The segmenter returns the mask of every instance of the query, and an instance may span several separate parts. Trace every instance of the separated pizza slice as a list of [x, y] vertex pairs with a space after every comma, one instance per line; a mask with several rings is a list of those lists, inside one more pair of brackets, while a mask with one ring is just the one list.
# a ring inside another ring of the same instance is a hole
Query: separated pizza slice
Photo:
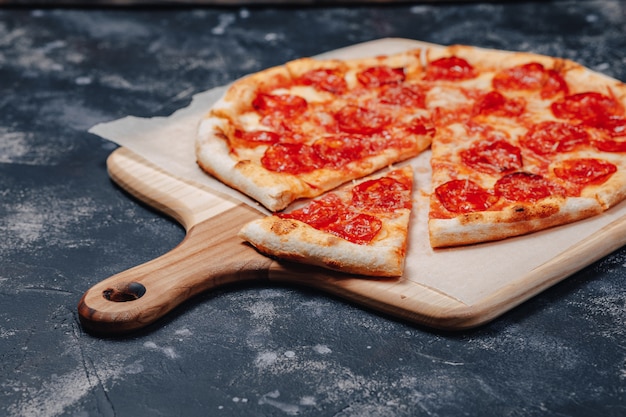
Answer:
[[538, 55], [481, 50], [464, 47], [455, 51], [464, 51], [466, 74], [482, 80], [483, 88], [475, 91], [466, 111], [446, 124], [437, 125], [437, 131], [432, 144], [432, 188], [429, 221], [430, 240], [433, 247], [454, 246], [504, 239], [570, 223], [599, 214], [626, 199], [626, 87], [623, 83], [592, 71], [572, 62]]
[[302, 207], [287, 213], [276, 214], [246, 224], [238, 234], [264, 254], [282, 259], [315, 265], [347, 273], [374, 276], [400, 276], [403, 272], [412, 202], [413, 170], [407, 166], [346, 185], [317, 199], [312, 200]]

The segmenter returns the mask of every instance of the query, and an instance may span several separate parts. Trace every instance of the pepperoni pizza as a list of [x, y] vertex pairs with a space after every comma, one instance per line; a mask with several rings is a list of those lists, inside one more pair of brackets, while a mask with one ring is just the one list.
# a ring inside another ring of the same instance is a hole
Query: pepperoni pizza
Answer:
[[[254, 198], [274, 213], [283, 210], [295, 200], [323, 195], [341, 184], [369, 175], [383, 168], [410, 159], [430, 148], [430, 167], [432, 171], [428, 228], [432, 247], [456, 246], [502, 239], [565, 224], [601, 213], [626, 198], [626, 86], [621, 82], [592, 71], [572, 61], [529, 53], [500, 51], [459, 45], [444, 47], [433, 46], [391, 55], [362, 59], [340, 60], [299, 59], [236, 81], [200, 124], [196, 147], [198, 163], [208, 173]], [[308, 232], [283, 241], [264, 252], [301, 260], [309, 255], [285, 254], [284, 248], [312, 238]], [[318, 220], [306, 221], [307, 216], [319, 216], [317, 209], [272, 216], [271, 222], [301, 221], [314, 227]], [[259, 235], [276, 233], [273, 228], [257, 229], [256, 238], [245, 232], [243, 237], [259, 247]], [[318, 231], [334, 238], [341, 235], [322, 226]], [[337, 208], [337, 222], [346, 221], [342, 209]], [[391, 186], [389, 195], [377, 194], [385, 200], [397, 191]], [[366, 248], [372, 242], [348, 241]], [[333, 204], [323, 196], [320, 204], [326, 207]]]

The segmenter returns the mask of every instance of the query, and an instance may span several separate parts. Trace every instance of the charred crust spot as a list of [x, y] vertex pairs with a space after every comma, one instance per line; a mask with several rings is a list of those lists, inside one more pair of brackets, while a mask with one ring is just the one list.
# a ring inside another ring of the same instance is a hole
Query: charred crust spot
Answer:
[[512, 207], [511, 217], [510, 221], [526, 221], [549, 217], [554, 215], [558, 213], [560, 209], [558, 205], [552, 204], [540, 204], [535, 206], [527, 206], [519, 205]]
[[239, 160], [241, 161], [237, 161], [235, 165], [235, 169], [244, 169], [252, 163], [250, 160]]
[[341, 263], [335, 261], [329, 260], [330, 261], [326, 261], [325, 264], [326, 265], [330, 268], [333, 269], [337, 269], [341, 267]]
[[470, 224], [475, 222], [478, 221], [484, 217], [484, 214], [481, 212], [477, 212], [475, 213], [469, 213], [463, 214], [460, 218], [459, 216], [459, 220], [461, 224]]
[[559, 212], [560, 208], [556, 205], [548, 204], [544, 205], [540, 205], [538, 215], [540, 217], [548, 217], [555, 214]]
[[279, 236], [286, 235], [290, 233], [298, 227], [298, 226], [295, 222], [287, 220], [279, 221], [273, 223], [270, 228], [272, 232]]

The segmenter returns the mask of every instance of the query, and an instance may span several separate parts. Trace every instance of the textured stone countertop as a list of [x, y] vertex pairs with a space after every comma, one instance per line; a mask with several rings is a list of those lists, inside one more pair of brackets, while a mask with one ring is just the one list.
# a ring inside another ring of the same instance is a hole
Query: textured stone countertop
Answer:
[[6, 416], [411, 416], [626, 416], [626, 248], [621, 248], [481, 328], [455, 333], [437, 332], [385, 316], [313, 290], [264, 284], [231, 287], [203, 294], [149, 328], [123, 338], [98, 338], [82, 330], [75, 307], [83, 292], [102, 279], [163, 254], [179, 243], [185, 233], [178, 224], [133, 199], [109, 180], [104, 161], [117, 145], [86, 132], [91, 126], [130, 115], [143, 117], [166, 116], [189, 103], [192, 95], [229, 82], [245, 74], [293, 59], [383, 37], [404, 37], [443, 44], [458, 43], [563, 56], [622, 80], [626, 80], [626, 2], [615, 0], [567, 1], [367, 4], [347, 6], [301, 7], [258, 6], [214, 7], [57, 8], [25, 6], [0, 9], [0, 411]]

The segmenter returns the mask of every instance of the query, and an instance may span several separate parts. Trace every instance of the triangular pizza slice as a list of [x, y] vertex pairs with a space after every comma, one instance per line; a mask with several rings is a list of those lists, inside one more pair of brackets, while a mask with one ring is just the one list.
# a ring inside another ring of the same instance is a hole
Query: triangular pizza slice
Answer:
[[[592, 71], [571, 61], [528, 53], [497, 51], [465, 46], [454, 46], [439, 52], [426, 67], [427, 74], [433, 63], [439, 70], [440, 86], [464, 92], [465, 103], [438, 120], [431, 148], [432, 186], [429, 222], [430, 242], [433, 247], [455, 246], [503, 239], [577, 221], [600, 213], [626, 199], [626, 87], [623, 83]], [[463, 76], [458, 76], [458, 68], [464, 68]]]
[[303, 206], [287, 213], [275, 214], [246, 224], [238, 234], [262, 253], [279, 258], [318, 266], [347, 273], [374, 276], [401, 276], [403, 271], [412, 203], [413, 170], [407, 166], [345, 185], [316, 199], [309, 201]]

